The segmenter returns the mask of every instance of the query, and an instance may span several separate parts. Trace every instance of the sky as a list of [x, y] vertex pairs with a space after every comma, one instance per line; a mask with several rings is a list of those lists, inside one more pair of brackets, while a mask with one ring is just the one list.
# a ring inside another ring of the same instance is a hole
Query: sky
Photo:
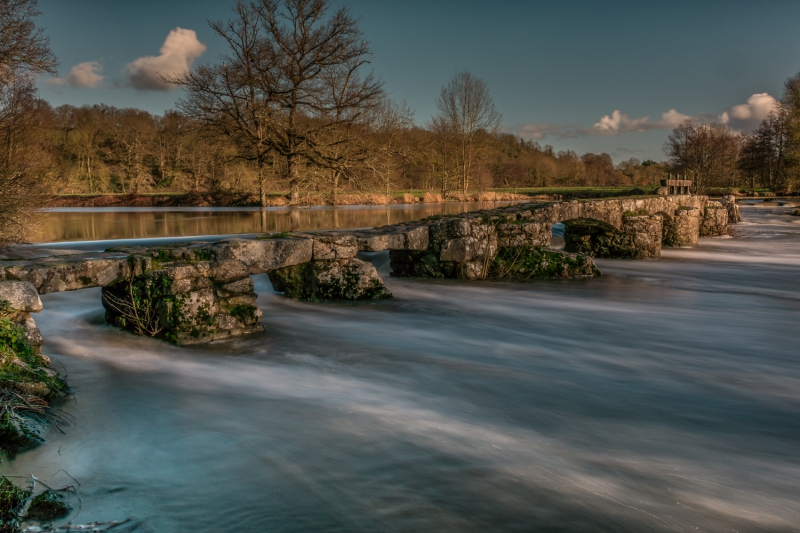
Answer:
[[[334, 7], [346, 5], [354, 15], [361, 17], [360, 27], [372, 45], [374, 70], [393, 99], [407, 102], [422, 126], [436, 113], [436, 99], [442, 86], [459, 70], [467, 70], [486, 81], [507, 131], [563, 151], [609, 153], [617, 162], [630, 158], [664, 160], [662, 148], [671, 129], [686, 118], [708, 122], [723, 122], [736, 131], [750, 131], [772, 108], [786, 79], [800, 72], [800, 1], [675, 1], [654, 3], [625, 1], [419, 0], [333, 0]], [[120, 107], [137, 107], [158, 115], [175, 106], [182, 89], [164, 86], [157, 75], [217, 61], [227, 45], [208, 28], [207, 20], [230, 19], [233, 0], [38, 0], [43, 13], [37, 21], [44, 27], [61, 64], [58, 78], [41, 77], [39, 85], [42, 96], [54, 105], [103, 103]]]

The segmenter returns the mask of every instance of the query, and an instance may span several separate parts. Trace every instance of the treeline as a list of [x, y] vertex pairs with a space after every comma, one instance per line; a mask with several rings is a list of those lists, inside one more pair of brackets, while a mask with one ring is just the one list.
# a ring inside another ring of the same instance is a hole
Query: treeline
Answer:
[[688, 120], [674, 130], [665, 145], [665, 152], [674, 171], [685, 175], [694, 181], [698, 192], [714, 188], [767, 188], [779, 193], [792, 194], [800, 188], [800, 73], [786, 81], [782, 99], [754, 131], [748, 134], [736, 133], [723, 124], [698, 124]]
[[[50, 107], [46, 102], [36, 101], [27, 114], [26, 151], [35, 152], [40, 174], [57, 194], [86, 194], [224, 191], [256, 194], [259, 188], [257, 163], [239, 158], [236, 144], [229, 137], [204, 130], [196, 120], [174, 110], [159, 117], [138, 109], [121, 109], [104, 105]], [[655, 185], [667, 170], [663, 165], [631, 159], [615, 166], [609, 154], [587, 154], [580, 156], [571, 151], [558, 151], [508, 133], [480, 132], [480, 148], [468, 177], [468, 189], [625, 185]], [[339, 184], [339, 192], [358, 191], [425, 190], [445, 194], [460, 192], [464, 187], [456, 168], [446, 168], [438, 134], [426, 127], [402, 126], [391, 132], [391, 151], [385, 145], [379, 156], [354, 164]], [[318, 169], [306, 165], [301, 172], [300, 188], [303, 193], [333, 197], [332, 184], [321, 177]], [[290, 189], [281, 157], [269, 157], [266, 171], [268, 191], [282, 194]]]

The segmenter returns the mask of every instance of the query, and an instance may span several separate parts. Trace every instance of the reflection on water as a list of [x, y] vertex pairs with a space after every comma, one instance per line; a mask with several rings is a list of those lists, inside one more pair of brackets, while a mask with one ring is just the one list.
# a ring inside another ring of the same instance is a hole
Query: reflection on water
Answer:
[[99, 289], [45, 295], [45, 310], [37, 318], [46, 338], [46, 351], [67, 367], [76, 398], [65, 406], [76, 422], [62, 434], [52, 429], [46, 445], [1, 466], [7, 474], [36, 476], [54, 484], [74, 484], [60, 469], [80, 480], [81, 510], [69, 518], [75, 522], [139, 517], [153, 531], [299, 531], [796, 532], [800, 523], [800, 333], [800, 220], [778, 207], [744, 207], [738, 239], [702, 239], [699, 248], [665, 251], [663, 261], [598, 261], [605, 274], [601, 279], [491, 284], [389, 278], [386, 253], [370, 255], [396, 297], [389, 301], [344, 305], [291, 302], [273, 293], [265, 275], [256, 277], [266, 332], [255, 337], [201, 347], [183, 348], [132, 336], [102, 324]]
[[209, 208], [159, 209], [112, 208], [76, 209], [65, 208], [49, 210], [41, 222], [39, 230], [31, 237], [31, 242], [55, 242], [214, 235], [372, 227], [416, 220], [434, 215], [454, 214], [497, 207], [508, 203], [459, 203], [376, 206], [360, 206], [329, 208], [292, 208], [244, 209]]

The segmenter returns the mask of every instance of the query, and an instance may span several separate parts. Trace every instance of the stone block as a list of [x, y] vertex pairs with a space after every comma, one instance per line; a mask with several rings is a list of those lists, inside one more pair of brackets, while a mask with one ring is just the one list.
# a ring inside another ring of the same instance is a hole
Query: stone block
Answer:
[[436, 242], [462, 237], [471, 236], [473, 232], [472, 222], [465, 218], [450, 218], [433, 221], [430, 226], [430, 237], [431, 241]]
[[484, 238], [479, 238], [470, 236], [446, 240], [442, 242], [439, 257], [439, 261], [464, 263], [480, 259], [486, 258], [486, 256], [493, 257], [497, 249], [497, 237], [494, 233]]
[[248, 277], [223, 285], [220, 289], [225, 292], [233, 294], [246, 294], [250, 293], [254, 291], [254, 283], [252, 278]]
[[250, 271], [248, 267], [243, 262], [235, 260], [224, 260], [215, 262], [209, 265], [210, 269], [207, 275], [213, 281], [224, 284], [234, 281], [249, 277]]
[[355, 257], [359, 250], [358, 243], [355, 236], [346, 234], [334, 234], [327, 236], [313, 236], [312, 261], [347, 259]]
[[238, 239], [232, 239], [224, 241], [220, 244], [220, 258], [234, 259], [242, 262], [247, 265], [252, 273], [262, 273], [281, 268], [311, 261], [313, 250], [313, 240], [306, 238], [275, 238], [250, 240]]

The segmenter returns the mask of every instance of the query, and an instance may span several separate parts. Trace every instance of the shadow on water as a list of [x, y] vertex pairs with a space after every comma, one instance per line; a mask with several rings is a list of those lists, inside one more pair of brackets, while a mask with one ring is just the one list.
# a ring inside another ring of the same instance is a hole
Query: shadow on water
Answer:
[[76, 421], [63, 435], [52, 430], [47, 445], [3, 465], [5, 471], [48, 478], [64, 467], [81, 482], [82, 509], [71, 521], [141, 517], [157, 531], [631, 531], [797, 532], [800, 521], [800, 361], [798, 357], [800, 226], [774, 207], [745, 207], [741, 238], [702, 240], [699, 248], [671, 250], [658, 262], [601, 261], [605, 276], [599, 280], [545, 281], [528, 284], [409, 280], [389, 277], [387, 254], [368, 254], [395, 295], [394, 300], [351, 304], [314, 304], [287, 300], [273, 292], [266, 276], [255, 277], [267, 332], [253, 337], [202, 347], [182, 348], [131, 336], [103, 324], [98, 288], [44, 296], [45, 310], [37, 319], [46, 337], [46, 352], [63, 362], [77, 394], [67, 408]]

